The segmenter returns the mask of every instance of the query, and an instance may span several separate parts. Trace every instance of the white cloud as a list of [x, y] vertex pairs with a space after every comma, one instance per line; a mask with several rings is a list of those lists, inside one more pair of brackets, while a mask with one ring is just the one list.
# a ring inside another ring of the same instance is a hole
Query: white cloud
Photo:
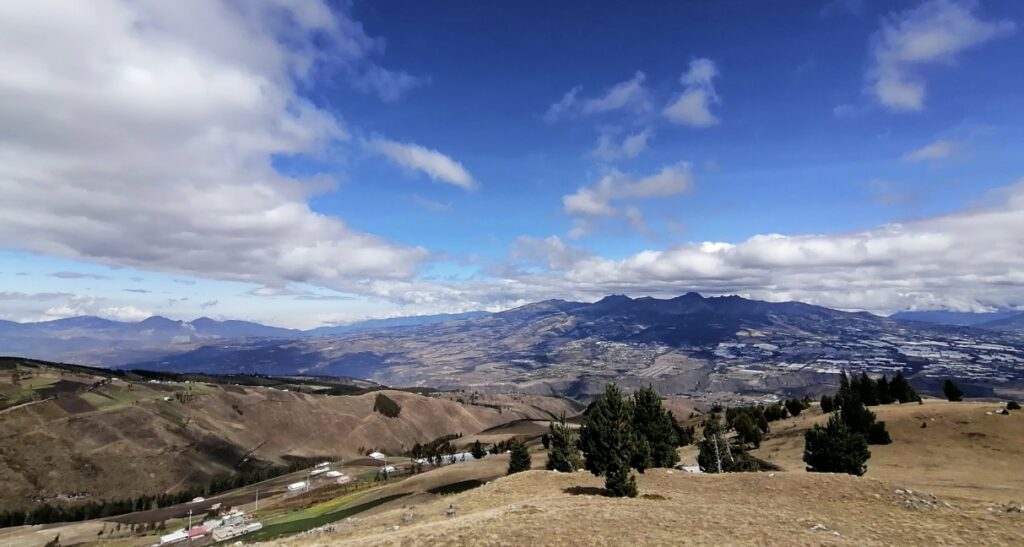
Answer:
[[654, 137], [654, 131], [650, 128], [646, 128], [638, 132], [626, 135], [621, 141], [617, 141], [614, 134], [607, 132], [601, 134], [595, 147], [589, 152], [590, 156], [603, 161], [611, 161], [634, 158], [647, 149], [648, 141]]
[[60, 2], [11, 0], [0, 5], [0, 145], [0, 245], [105, 264], [280, 286], [294, 280], [332, 286], [370, 278], [411, 276], [428, 254], [425, 249], [401, 246], [349, 228], [342, 220], [314, 212], [307, 203], [313, 184], [283, 175], [270, 166], [274, 155], [324, 154], [348, 135], [339, 120], [298, 93], [299, 81], [325, 65], [358, 73], [373, 65], [368, 56], [380, 50], [380, 41], [368, 37], [357, 24], [319, 2]]
[[572, 111], [578, 103], [577, 98], [578, 94], [582, 91], [582, 87], [576, 86], [565, 93], [559, 101], [551, 105], [543, 116], [544, 120], [549, 123], [553, 123], [563, 116]]
[[945, 159], [950, 157], [957, 153], [962, 147], [962, 143], [957, 141], [945, 140], [938, 140], [919, 148], [908, 152], [903, 155], [903, 159], [916, 162], [925, 161], [935, 161]]
[[422, 146], [410, 143], [402, 143], [380, 138], [374, 138], [366, 142], [367, 148], [371, 151], [385, 156], [394, 162], [409, 169], [422, 171], [435, 180], [455, 185], [466, 190], [472, 190], [476, 188], [477, 184], [469, 173], [461, 164], [442, 153]]
[[563, 196], [563, 210], [569, 215], [602, 216], [611, 216], [623, 213], [610, 202], [622, 200], [672, 196], [687, 192], [692, 188], [693, 179], [689, 164], [681, 163], [664, 167], [659, 173], [640, 179], [635, 179], [618, 171], [612, 171], [592, 186], [579, 188], [574, 194]]
[[601, 95], [588, 98], [579, 96], [583, 87], [577, 86], [566, 92], [560, 100], [549, 107], [543, 117], [549, 123], [570, 115], [589, 115], [620, 111], [640, 113], [652, 110], [650, 94], [644, 83], [647, 75], [638, 70], [632, 78], [615, 84], [609, 88]]
[[711, 105], [719, 103], [720, 99], [715, 91], [713, 80], [720, 75], [713, 60], [702, 58], [691, 61], [689, 68], [680, 78], [680, 82], [684, 87], [683, 92], [662, 111], [663, 115], [674, 123], [694, 127], [708, 127], [718, 124], [719, 120], [710, 110]]
[[881, 28], [872, 38], [873, 63], [867, 72], [868, 90], [884, 106], [893, 110], [914, 111], [923, 109], [927, 83], [916, 71], [919, 66], [934, 64], [951, 64], [964, 51], [1011, 32], [1016, 26], [1009, 20], [987, 21], [977, 15], [977, 2], [966, 0], [929, 0], [915, 8], [890, 16], [884, 20]]
[[153, 315], [151, 312], [137, 308], [133, 306], [119, 306], [100, 309], [98, 316], [116, 321], [135, 322], [140, 321]]
[[582, 114], [602, 113], [619, 110], [644, 111], [651, 109], [647, 90], [644, 84], [646, 77], [643, 72], [637, 71], [633, 78], [616, 84], [607, 90], [603, 95], [583, 101], [582, 106]]

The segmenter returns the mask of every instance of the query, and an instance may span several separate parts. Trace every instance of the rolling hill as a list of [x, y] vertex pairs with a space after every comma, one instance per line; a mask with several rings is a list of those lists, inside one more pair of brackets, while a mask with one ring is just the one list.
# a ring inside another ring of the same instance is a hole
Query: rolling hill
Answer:
[[[784, 471], [714, 475], [697, 475], [657, 468], [637, 476], [641, 496], [632, 500], [603, 497], [601, 480], [585, 472], [567, 474], [533, 471], [505, 477], [464, 493], [442, 498], [411, 498], [329, 531], [293, 537], [275, 543], [284, 546], [445, 544], [454, 545], [575, 545], [584, 540], [588, 545], [918, 545], [955, 544], [1018, 545], [1024, 540], [1024, 483], [1017, 471], [1024, 451], [1024, 414], [998, 415], [990, 413], [1001, 405], [990, 403], [949, 403], [926, 399], [925, 404], [872, 407], [889, 426], [895, 443], [885, 446], [873, 446], [867, 476], [805, 473], [791, 441], [822, 417], [819, 411], [772, 423], [773, 430], [757, 456], [783, 464]], [[533, 455], [534, 470], [543, 464], [543, 451]], [[458, 465], [447, 471], [449, 480], [457, 480]], [[450, 504], [457, 509], [454, 517], [444, 516]], [[932, 425], [921, 429], [921, 419]]]
[[[580, 407], [574, 402], [544, 397], [514, 396], [492, 402], [480, 397], [476, 404], [400, 391], [360, 392], [360, 385], [351, 385], [359, 395], [328, 395], [341, 387], [329, 384], [320, 385], [300, 379], [280, 382], [274, 387], [183, 380], [160, 380], [81, 367], [68, 367], [14, 359], [0, 361], [0, 393], [7, 399], [22, 398], [0, 412], [0, 507], [27, 508], [39, 503], [121, 498], [175, 491], [246, 469], [325, 457], [350, 459], [371, 448], [397, 454], [414, 444], [452, 433], [472, 433], [518, 419], [549, 418], [564, 411], [572, 414]], [[402, 408], [399, 416], [391, 419], [373, 410], [377, 394], [384, 394]]]

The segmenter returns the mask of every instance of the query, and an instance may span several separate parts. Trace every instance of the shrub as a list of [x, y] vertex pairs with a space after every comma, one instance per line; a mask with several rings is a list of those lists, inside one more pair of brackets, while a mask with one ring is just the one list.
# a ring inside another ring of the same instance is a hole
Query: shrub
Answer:
[[834, 402], [832, 397], [828, 395], [823, 395], [820, 401], [820, 405], [823, 413], [831, 413], [834, 409]]
[[1021, 409], [1021, 405], [1015, 401], [1009, 401], [1006, 405], [1006, 409], [1009, 410], [1019, 410]]

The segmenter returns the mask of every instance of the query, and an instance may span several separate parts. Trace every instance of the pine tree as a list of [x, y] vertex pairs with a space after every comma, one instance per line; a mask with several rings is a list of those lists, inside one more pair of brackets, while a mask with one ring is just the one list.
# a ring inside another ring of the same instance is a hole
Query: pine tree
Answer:
[[698, 466], [706, 473], [721, 473], [729, 471], [733, 462], [732, 455], [727, 442], [721, 434], [721, 427], [718, 415], [712, 412], [705, 419], [703, 425], [703, 438], [699, 445]]
[[479, 440], [476, 440], [472, 446], [470, 453], [474, 458], [479, 460], [483, 458], [487, 455], [487, 451], [480, 442]]
[[802, 411], [804, 407], [800, 401], [796, 399], [790, 399], [785, 401], [785, 407], [789, 414], [795, 417], [799, 415]]
[[820, 406], [823, 413], [831, 413], [834, 409], [834, 405], [833, 398], [828, 395], [822, 395], [820, 402]]
[[898, 372], [889, 385], [889, 390], [892, 398], [896, 401], [903, 403], [921, 400], [919, 396], [909, 383], [901, 372]]
[[647, 443], [641, 443], [633, 429], [632, 412], [631, 405], [615, 384], [608, 384], [603, 395], [596, 399], [592, 404], [581, 429], [578, 444], [581, 451], [585, 457], [585, 468], [596, 476], [604, 476], [606, 488], [612, 496], [636, 496], [636, 482], [629, 473], [631, 462], [642, 461], [642, 452]]
[[548, 436], [550, 445], [546, 465], [546, 469], [562, 472], [573, 472], [581, 467], [581, 458], [576, 445], [577, 441], [575, 433], [568, 425], [563, 411], [558, 422], [551, 422]]
[[638, 457], [642, 460], [633, 462], [633, 467], [642, 470], [648, 467], [670, 468], [675, 466], [679, 460], [677, 449], [678, 443], [678, 438], [671, 413], [663, 408], [660, 398], [650, 385], [639, 389], [632, 396], [633, 422], [633, 427], [639, 438], [645, 440], [649, 450], [647, 455], [638, 450]]
[[861, 376], [858, 383], [858, 390], [861, 400], [865, 406], [876, 406], [879, 404], [880, 400], [878, 392], [878, 387], [875, 381], [868, 376], [866, 372], [862, 372]]
[[951, 379], [947, 379], [944, 384], [943, 391], [948, 400], [952, 402], [959, 402], [963, 400], [963, 392]]
[[895, 401], [892, 395], [887, 377], [884, 374], [877, 382], [877, 392], [880, 404], [891, 404]]
[[837, 393], [836, 405], [840, 419], [847, 428], [854, 433], [861, 435], [870, 444], [889, 444], [891, 441], [883, 423], [877, 421], [876, 415], [866, 407], [860, 399], [859, 395], [852, 387], [844, 393]]
[[735, 420], [734, 427], [740, 442], [753, 444], [755, 448], [759, 447], [762, 439], [762, 432], [753, 421], [747, 413], [743, 413]]
[[507, 473], [509, 475], [523, 471], [529, 470], [531, 466], [531, 457], [525, 444], [521, 441], [515, 441], [512, 445], [509, 463]]
[[825, 427], [816, 424], [805, 435], [805, 449], [803, 459], [807, 466], [807, 470], [813, 472], [844, 473], [860, 476], [866, 471], [866, 462], [871, 455], [864, 436], [851, 430], [843, 421], [839, 415], [832, 415]]

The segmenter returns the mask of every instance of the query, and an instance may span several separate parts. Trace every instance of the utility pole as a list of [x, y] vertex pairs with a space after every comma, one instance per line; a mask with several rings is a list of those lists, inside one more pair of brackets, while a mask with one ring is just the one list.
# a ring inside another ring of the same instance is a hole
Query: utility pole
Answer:
[[259, 490], [257, 485], [256, 490], [255, 508], [254, 511], [258, 511], [259, 505], [258, 507], [259, 499]]
[[192, 517], [193, 511], [190, 507], [188, 515], [189, 519], [188, 524], [188, 529], [190, 530], [192, 527]]

